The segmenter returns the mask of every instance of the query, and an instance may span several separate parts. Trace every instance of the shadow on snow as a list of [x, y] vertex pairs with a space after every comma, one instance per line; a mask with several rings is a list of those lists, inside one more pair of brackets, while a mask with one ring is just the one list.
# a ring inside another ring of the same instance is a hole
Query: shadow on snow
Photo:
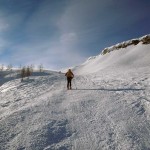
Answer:
[[146, 90], [142, 88], [140, 89], [136, 89], [128, 88], [124, 88], [110, 89], [100, 88], [96, 88], [86, 89], [79, 88], [75, 89], [71, 89], [74, 90], [94, 90], [107, 91], [141, 91]]

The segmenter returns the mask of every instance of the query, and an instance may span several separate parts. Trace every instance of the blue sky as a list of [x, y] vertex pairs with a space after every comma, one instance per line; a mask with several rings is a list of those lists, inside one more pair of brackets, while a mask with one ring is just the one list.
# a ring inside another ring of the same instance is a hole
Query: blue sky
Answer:
[[104, 48], [120, 42], [145, 35], [150, 33], [150, 0], [78, 0], [0, 0], [0, 64], [4, 64], [6, 65], [11, 63], [14, 66], [34, 64], [35, 65], [43, 64], [46, 68], [55, 70], [72, 66], [75, 66], [85, 61], [89, 56], [98, 55]]

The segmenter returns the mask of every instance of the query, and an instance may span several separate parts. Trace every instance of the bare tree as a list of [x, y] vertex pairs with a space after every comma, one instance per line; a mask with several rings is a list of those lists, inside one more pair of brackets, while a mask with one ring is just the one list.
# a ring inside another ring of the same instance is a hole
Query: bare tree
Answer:
[[4, 70], [4, 66], [3, 63], [0, 67], [0, 71], [3, 71]]
[[9, 64], [6, 69], [6, 72], [7, 70], [10, 75], [11, 78], [12, 68], [13, 68], [12, 64]]
[[13, 66], [11, 65], [13, 64], [9, 64], [6, 69], [8, 71], [12, 71]]
[[25, 73], [28, 78], [29, 78], [30, 75], [31, 77], [31, 70], [29, 65], [26, 69], [26, 73]]
[[42, 64], [41, 63], [38, 67], [39, 71], [42, 72], [43, 72], [44, 68]]
[[20, 73], [21, 77], [21, 81], [23, 81], [23, 79], [26, 75], [26, 67], [23, 67], [21, 70], [21, 75]]
[[22, 69], [22, 65], [20, 64], [18, 68], [18, 72], [17, 70], [18, 74], [21, 74]]
[[33, 72], [35, 67], [32, 63], [30, 66], [30, 71], [32, 75]]

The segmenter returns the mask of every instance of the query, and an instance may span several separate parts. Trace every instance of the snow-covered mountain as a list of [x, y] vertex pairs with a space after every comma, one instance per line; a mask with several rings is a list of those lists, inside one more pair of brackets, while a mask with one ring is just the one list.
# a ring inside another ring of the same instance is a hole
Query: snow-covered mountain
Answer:
[[100, 55], [91, 57], [84, 63], [76, 68], [75, 67], [75, 71], [76, 69], [78, 74], [83, 74], [96, 73], [100, 73], [107, 70], [111, 70], [114, 71], [114, 69], [119, 71], [126, 69], [126, 70], [150, 66], [150, 35], [147, 35], [140, 38], [134, 39], [124, 42], [120, 43], [110, 47], [103, 49]]
[[[6, 81], [0, 87], [0, 150], [149, 150], [150, 148], [150, 68], [150, 52], [149, 35], [143, 37], [135, 44], [130, 44], [133, 40], [118, 44], [112, 47], [106, 49], [99, 55], [88, 60], [80, 66], [74, 68], [75, 77], [73, 80], [73, 90], [66, 91], [66, 80], [64, 74], [51, 71], [43, 74], [37, 74], [21, 82], [20, 78], [12, 78]], [[141, 41], [146, 38], [146, 42]], [[124, 43], [126, 46], [121, 47]]]

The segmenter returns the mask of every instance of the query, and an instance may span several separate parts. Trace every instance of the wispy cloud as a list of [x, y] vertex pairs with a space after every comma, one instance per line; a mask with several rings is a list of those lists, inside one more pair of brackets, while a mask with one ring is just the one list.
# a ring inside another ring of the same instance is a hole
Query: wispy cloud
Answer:
[[[32, 63], [36, 64], [41, 63], [48, 67], [49, 66], [54, 66], [51, 68], [58, 68], [56, 69], [66, 66], [71, 66], [80, 62], [83, 61], [83, 57], [81, 57], [76, 48], [77, 34], [74, 32], [67, 32], [65, 33], [60, 30], [56, 24], [61, 17], [64, 12], [64, 10], [59, 10], [59, 12], [55, 13], [49, 14], [53, 11], [57, 11], [58, 10], [50, 10], [50, 3], [42, 3], [40, 6], [35, 9], [32, 13], [26, 20], [25, 24], [23, 24], [23, 30], [24, 34], [23, 35], [26, 40], [19, 43], [15, 43], [11, 48], [13, 52], [11, 56], [11, 62], [18, 63], [28, 63], [26, 64]], [[61, 14], [60, 11], [61, 11], [63, 12]]]
[[0, 18], [0, 33], [3, 32], [8, 29], [9, 25], [8, 24], [4, 19]]
[[[17, 65], [22, 64], [27, 64], [32, 63], [36, 65], [42, 63], [48, 68], [53, 69], [58, 69], [62, 67], [67, 67], [82, 63], [88, 56], [100, 53], [100, 49], [119, 40], [126, 39], [141, 33], [137, 28], [141, 25], [145, 25], [144, 21], [149, 17], [147, 12], [149, 10], [145, 3], [138, 0], [132, 2], [128, 0], [124, 1], [120, 1], [108, 0], [104, 1], [94, 0], [76, 0], [48, 1], [50, 0], [41, 1], [29, 0], [20, 2], [20, 0], [9, 1], [7, 0], [4, 2], [0, 1], [0, 57], [7, 63], [12, 63]], [[146, 32], [150, 23], [147, 20], [147, 26], [144, 28]], [[141, 23], [137, 26], [139, 22]]]

